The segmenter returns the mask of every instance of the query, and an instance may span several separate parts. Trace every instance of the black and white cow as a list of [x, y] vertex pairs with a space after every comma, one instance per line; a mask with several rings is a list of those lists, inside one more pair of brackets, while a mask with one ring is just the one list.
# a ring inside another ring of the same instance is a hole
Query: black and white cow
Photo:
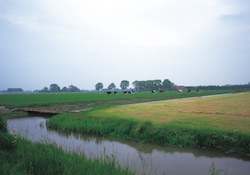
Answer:
[[128, 91], [123, 91], [123, 95], [126, 94], [128, 94]]
[[156, 90], [152, 90], [151, 92], [152, 94], [156, 93]]
[[110, 91], [105, 92], [108, 94], [106, 95], [109, 95], [113, 92]]
[[184, 91], [182, 89], [178, 89], [180, 90], [177, 90], [178, 94], [180, 94]]
[[165, 90], [159, 90], [160, 93], [165, 93]]
[[202, 93], [202, 90], [201, 89], [197, 89], [197, 93]]

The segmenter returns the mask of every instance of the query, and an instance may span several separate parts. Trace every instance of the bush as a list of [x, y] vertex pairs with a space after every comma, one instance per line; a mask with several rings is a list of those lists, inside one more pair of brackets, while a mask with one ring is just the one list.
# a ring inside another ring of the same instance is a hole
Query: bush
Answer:
[[1, 116], [0, 117], [0, 131], [5, 132], [7, 132], [7, 122], [5, 118]]

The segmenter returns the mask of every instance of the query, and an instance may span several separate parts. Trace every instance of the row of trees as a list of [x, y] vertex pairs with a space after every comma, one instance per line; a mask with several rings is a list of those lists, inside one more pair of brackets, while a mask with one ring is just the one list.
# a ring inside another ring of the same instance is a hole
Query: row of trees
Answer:
[[23, 89], [19, 88], [8, 88], [6, 92], [11, 93], [20, 93], [24, 92]]
[[[162, 89], [167, 90], [176, 90], [176, 85], [169, 80], [167, 79], [166, 78], [163, 82], [160, 80], [153, 80], [139, 81], [137, 80], [132, 83], [133, 86], [136, 91], [145, 91], [158, 90]], [[127, 89], [129, 86], [129, 81], [125, 80], [122, 80], [120, 84], [120, 88], [123, 90]], [[95, 85], [95, 89], [98, 91], [102, 89], [103, 89], [103, 83], [99, 82]], [[117, 88], [116, 87], [114, 83], [113, 83], [111, 83], [108, 87], [109, 90]]]
[[249, 91], [250, 89], [250, 83], [246, 84], [240, 85], [231, 85], [215, 86], [212, 85], [208, 86], [190, 86], [184, 87], [187, 89], [193, 90], [197, 89], [208, 90], [232, 90], [236, 92]]
[[49, 88], [48, 87], [44, 87], [40, 92], [80, 92], [80, 89], [73, 85], [71, 85], [67, 88], [68, 87], [63, 87], [62, 89], [56, 84], [51, 84]]

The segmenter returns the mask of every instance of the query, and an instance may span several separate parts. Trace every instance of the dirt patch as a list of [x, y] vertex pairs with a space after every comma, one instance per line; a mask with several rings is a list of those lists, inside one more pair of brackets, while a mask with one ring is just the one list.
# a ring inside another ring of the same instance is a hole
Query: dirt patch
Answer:
[[0, 113], [5, 114], [11, 113], [13, 111], [9, 109], [4, 106], [0, 106]]

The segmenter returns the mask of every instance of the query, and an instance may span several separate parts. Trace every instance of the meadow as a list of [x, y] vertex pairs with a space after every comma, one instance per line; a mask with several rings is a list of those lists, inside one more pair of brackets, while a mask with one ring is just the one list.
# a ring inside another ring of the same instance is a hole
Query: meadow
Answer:
[[97, 108], [92, 110], [73, 114], [71, 113], [59, 115], [51, 118], [48, 122], [49, 127], [69, 132], [87, 133], [131, 139], [141, 142], [151, 142], [170, 146], [186, 148], [196, 148], [217, 149], [226, 152], [236, 152], [250, 155], [250, 92], [242, 93], [230, 94], [219, 96], [197, 98], [176, 100], [163, 102], [144, 104], [128, 105]]
[[[220, 96], [203, 97], [201, 96], [227, 93], [231, 91], [204, 91], [201, 95], [195, 92], [179, 94], [173, 91], [162, 94], [152, 94], [148, 92], [137, 93], [130, 95], [112, 95], [93, 93], [71, 93], [65, 94], [61, 93], [55, 94], [4, 94], [0, 95], [0, 106], [5, 106], [9, 108], [42, 107], [46, 108], [52, 106], [77, 105], [78, 108], [83, 108], [92, 104], [93, 108], [90, 110], [77, 113], [66, 113], [54, 116], [47, 121], [48, 127], [64, 132], [87, 133], [135, 140], [142, 145], [146, 142], [176, 147], [187, 148], [210, 149], [217, 149], [229, 153], [235, 152], [250, 156], [250, 92], [244, 93], [227, 94]], [[12, 135], [7, 132], [6, 125], [6, 120], [2, 117], [9, 117], [15, 113], [5, 114], [0, 114], [0, 174], [111, 174], [134, 174], [137, 173], [120, 167], [115, 160], [115, 154], [112, 158], [104, 156], [101, 160], [87, 159], [82, 155], [78, 155], [74, 153], [68, 153], [63, 151], [55, 145], [48, 144], [34, 143], [18, 137], [18, 135]], [[143, 104], [125, 105], [132, 103], [147, 102], [161, 100], [178, 99], [182, 99]], [[185, 97], [196, 97], [191, 99]]]
[[121, 92], [115, 95], [114, 94], [108, 95], [104, 92], [100, 94], [100, 93], [91, 92], [87, 93], [39, 93], [19, 94], [0, 94], [0, 106], [5, 106], [9, 108], [26, 107], [39, 107], [44, 106], [46, 107], [58, 105], [70, 105], [77, 104], [83, 106], [89, 105], [98, 106], [107, 106], [121, 104], [128, 104], [132, 103], [152, 101], [173, 99], [180, 98], [193, 97], [209, 95], [218, 94], [229, 93], [233, 91], [217, 90], [219, 91], [204, 91], [200, 94], [193, 91], [193, 92], [189, 93], [185, 92], [179, 95], [176, 91], [170, 91], [162, 94], [160, 93], [152, 94], [149, 92], [137, 92], [133, 94], [129, 95], [127, 94], [125, 95]]

